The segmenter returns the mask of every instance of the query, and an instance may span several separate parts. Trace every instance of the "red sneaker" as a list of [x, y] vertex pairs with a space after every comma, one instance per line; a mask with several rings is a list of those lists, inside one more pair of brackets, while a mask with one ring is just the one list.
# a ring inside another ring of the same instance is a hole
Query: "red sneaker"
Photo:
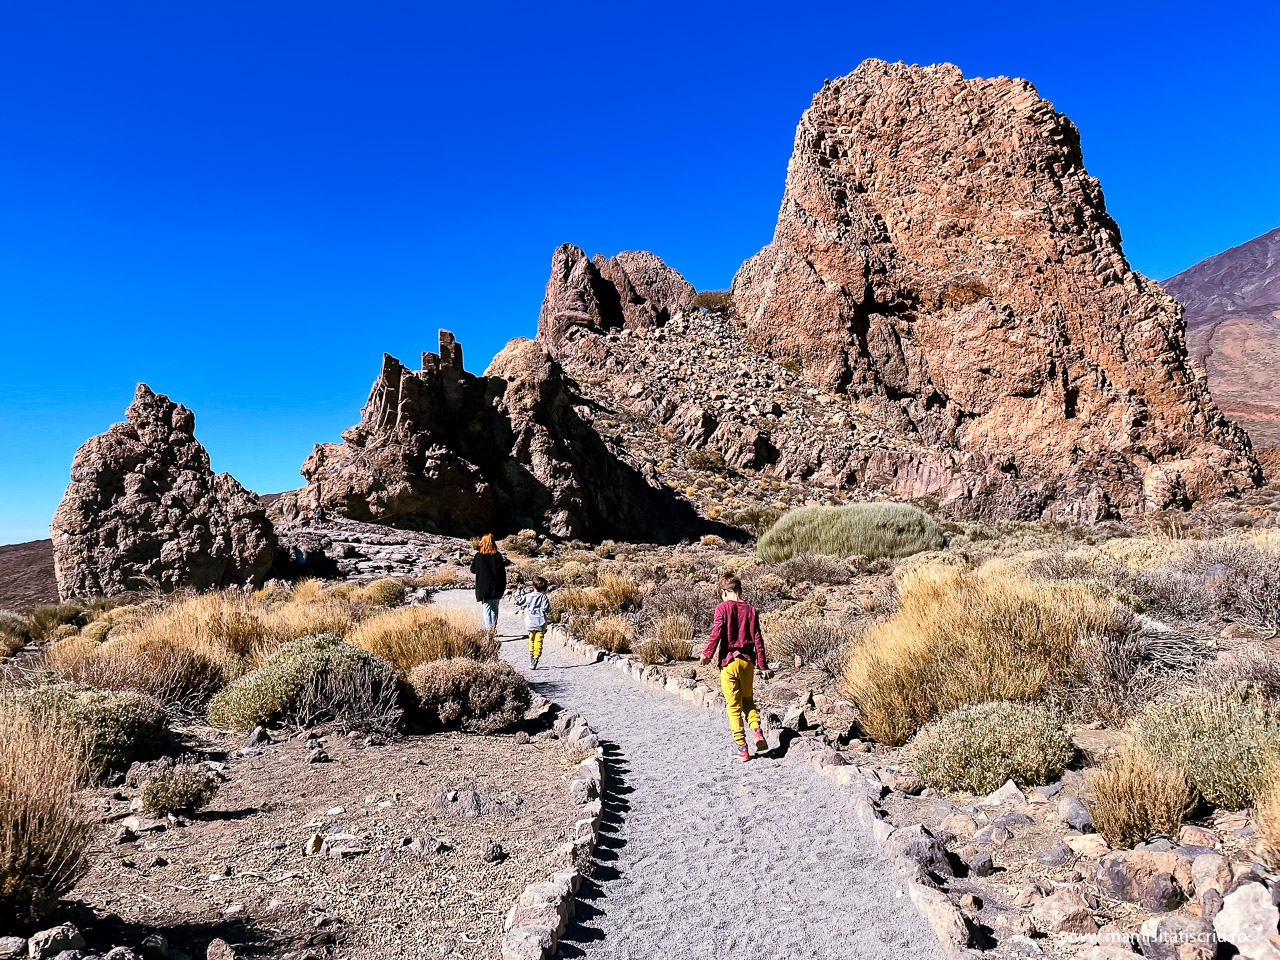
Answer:
[[769, 745], [762, 731], [758, 728], [754, 729], [755, 745], [757, 753], [763, 753], [769, 750]]
[[746, 762], [751, 759], [747, 746], [744, 744], [739, 750], [737, 754], [737, 759], [742, 762]]

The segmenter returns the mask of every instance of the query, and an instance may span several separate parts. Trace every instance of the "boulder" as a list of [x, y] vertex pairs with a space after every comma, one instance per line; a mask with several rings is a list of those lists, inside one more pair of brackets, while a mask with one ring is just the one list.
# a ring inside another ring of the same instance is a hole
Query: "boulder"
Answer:
[[878, 411], [884, 423], [932, 449], [910, 457], [889, 449], [853, 468], [905, 497], [936, 497], [944, 509], [1078, 520], [1189, 503], [1256, 486], [1262, 477], [1245, 432], [1228, 422], [1210, 398], [1203, 376], [1189, 358], [1181, 306], [1156, 283], [1133, 271], [1122, 252], [1119, 228], [1106, 210], [1100, 185], [1084, 168], [1079, 131], [1024, 79], [966, 77], [952, 64], [920, 67], [868, 59], [850, 74], [824, 84], [799, 122], [773, 240], [740, 268], [732, 284], [733, 304], [753, 347], [777, 360], [798, 365], [809, 382]]
[[1213, 928], [1219, 939], [1233, 945], [1243, 960], [1280, 960], [1280, 943], [1277, 939], [1277, 926], [1280, 921], [1280, 909], [1273, 903], [1271, 893], [1261, 883], [1247, 883], [1223, 898], [1222, 907], [1213, 919]]
[[1143, 923], [1139, 936], [1139, 944], [1144, 956], [1153, 960], [1214, 960], [1218, 950], [1218, 939], [1215, 933], [1213, 923], [1202, 917], [1172, 914], [1161, 917], [1152, 917]]
[[1092, 915], [1088, 904], [1078, 890], [1065, 887], [1056, 890], [1049, 896], [1038, 900], [1032, 908], [1032, 918], [1037, 929], [1046, 933], [1092, 934], [1097, 932], [1098, 926]]
[[83, 950], [86, 944], [83, 936], [77, 927], [71, 924], [65, 924], [34, 933], [28, 941], [28, 954], [31, 960], [45, 960], [56, 956], [64, 951]]
[[201, 589], [237, 584], [260, 584], [270, 568], [276, 549], [276, 534], [258, 498], [228, 474], [213, 474], [207, 450], [194, 438], [195, 414], [140, 383], [123, 421], [85, 442], [73, 457], [70, 483], [51, 523], [56, 578], [62, 598], [115, 594], [131, 590], [192, 588]]
[[1107, 898], [1135, 903], [1149, 910], [1162, 912], [1175, 909], [1186, 900], [1193, 887], [1190, 864], [1173, 853], [1134, 850], [1109, 853], [1102, 857], [1095, 871], [1095, 878], [1101, 895]]

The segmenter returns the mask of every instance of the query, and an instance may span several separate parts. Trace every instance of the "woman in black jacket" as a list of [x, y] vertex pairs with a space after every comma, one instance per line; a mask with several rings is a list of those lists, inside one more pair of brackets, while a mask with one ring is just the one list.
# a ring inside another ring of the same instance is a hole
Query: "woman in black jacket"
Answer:
[[485, 626], [491, 639], [496, 636], [499, 613], [499, 602], [506, 590], [506, 561], [498, 551], [491, 534], [486, 534], [480, 541], [479, 550], [474, 557], [470, 568], [475, 577], [475, 593], [477, 601], [482, 605]]

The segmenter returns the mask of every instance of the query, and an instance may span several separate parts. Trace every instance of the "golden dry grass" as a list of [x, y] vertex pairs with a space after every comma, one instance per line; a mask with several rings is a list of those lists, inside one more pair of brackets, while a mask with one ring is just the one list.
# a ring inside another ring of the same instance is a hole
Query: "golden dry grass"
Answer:
[[354, 620], [351, 606], [316, 589], [313, 581], [304, 581], [285, 603], [276, 603], [235, 590], [214, 591], [179, 599], [122, 616], [108, 638], [99, 645], [84, 637], [71, 637], [53, 644], [46, 653], [46, 662], [55, 675], [105, 689], [132, 689], [150, 693], [172, 708], [191, 709], [200, 707], [216, 689], [253, 667], [283, 643], [306, 636], [325, 634], [345, 635]]
[[875, 625], [852, 648], [844, 664], [843, 683], [847, 695], [857, 704], [863, 725], [877, 741], [899, 746], [924, 724], [963, 705], [997, 701], [1034, 702], [1046, 699], [1052, 680], [1064, 670], [1078, 641], [1104, 632], [1112, 617], [1113, 603], [1080, 583], [1036, 582], [1020, 577], [995, 578], [962, 572], [910, 580], [905, 586], [900, 608], [893, 616]]
[[406, 675], [420, 663], [452, 658], [464, 657], [476, 660], [488, 660], [496, 657], [497, 643], [488, 638], [474, 611], [428, 606], [410, 606], [387, 611], [363, 621], [347, 635], [349, 642], [392, 663]]
[[1269, 786], [1258, 799], [1255, 810], [1255, 827], [1258, 833], [1262, 856], [1267, 865], [1273, 869], [1280, 868], [1280, 776], [1273, 776]]
[[1140, 746], [1128, 744], [1092, 774], [1093, 799], [1089, 808], [1098, 829], [1113, 847], [1131, 847], [1158, 835], [1177, 836], [1184, 816], [1195, 802], [1196, 794], [1181, 771], [1159, 765]]
[[83, 749], [54, 732], [61, 727], [17, 704], [0, 702], [0, 929], [11, 930], [43, 920], [86, 871], [90, 824], [77, 794], [89, 777]]
[[635, 633], [632, 624], [623, 617], [615, 616], [606, 616], [597, 620], [590, 626], [587, 637], [587, 641], [612, 653], [629, 653], [635, 640]]

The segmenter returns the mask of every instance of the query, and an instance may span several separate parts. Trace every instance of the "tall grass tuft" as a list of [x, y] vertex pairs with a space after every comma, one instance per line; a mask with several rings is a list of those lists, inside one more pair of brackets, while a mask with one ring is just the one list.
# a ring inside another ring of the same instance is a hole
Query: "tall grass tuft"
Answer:
[[1195, 803], [1196, 793], [1180, 770], [1157, 764], [1146, 750], [1130, 743], [1102, 764], [1092, 775], [1093, 798], [1090, 804], [1090, 811], [1099, 830], [1112, 846], [1130, 847], [1159, 835], [1177, 837], [1184, 816]]
[[0, 704], [0, 929], [11, 932], [20, 927], [41, 922], [87, 871], [90, 824], [77, 795], [89, 778], [83, 751], [76, 742], [63, 738], [61, 726], [13, 702]]
[[473, 611], [432, 606], [410, 606], [393, 609], [363, 621], [348, 634], [348, 641], [392, 663], [406, 675], [421, 663], [463, 657], [475, 660], [491, 660], [497, 656], [497, 642], [489, 638]]
[[779, 563], [801, 554], [813, 554], [844, 557], [891, 558], [905, 557], [922, 551], [939, 549], [945, 544], [942, 530], [926, 512], [906, 504], [886, 503], [863, 503], [837, 507], [827, 506], [803, 507], [787, 513], [759, 539], [756, 554], [764, 562]]
[[1047, 700], [1055, 679], [1063, 672], [1080, 642], [1105, 633], [1112, 626], [1114, 603], [1082, 584], [1033, 582], [1024, 578], [993, 579], [961, 571], [945, 577], [918, 578], [905, 585], [900, 607], [893, 616], [872, 626], [851, 649], [843, 668], [843, 687], [859, 709], [862, 724], [877, 741], [899, 746], [924, 724], [961, 706], [996, 701], [1035, 702]]

